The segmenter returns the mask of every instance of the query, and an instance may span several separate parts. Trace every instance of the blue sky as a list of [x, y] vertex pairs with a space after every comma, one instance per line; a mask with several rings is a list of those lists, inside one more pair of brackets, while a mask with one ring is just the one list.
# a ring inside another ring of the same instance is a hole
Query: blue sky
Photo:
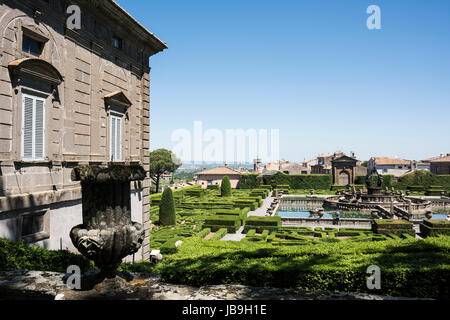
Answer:
[[[194, 120], [202, 120], [204, 128], [231, 129], [280, 129], [280, 157], [292, 161], [303, 161], [319, 154], [341, 150], [347, 152], [354, 151], [359, 159], [365, 160], [372, 156], [385, 156], [419, 160], [444, 152], [450, 152], [450, 1], [410, 1], [350, 0], [335, 1], [265, 0], [190, 1], [160, 0], [118, 0], [119, 4], [141, 23], [166, 43], [169, 49], [151, 58], [151, 149], [174, 147], [170, 134], [178, 128], [193, 129]], [[381, 30], [370, 30], [366, 28], [367, 8], [372, 3], [381, 8]]]

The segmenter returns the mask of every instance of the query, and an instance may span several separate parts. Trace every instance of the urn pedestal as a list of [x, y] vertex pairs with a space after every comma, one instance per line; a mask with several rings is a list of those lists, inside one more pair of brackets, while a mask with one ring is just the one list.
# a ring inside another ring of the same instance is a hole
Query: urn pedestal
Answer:
[[[88, 281], [97, 283], [106, 278], [114, 278], [117, 274], [117, 268], [125, 257], [138, 251], [145, 237], [143, 225], [139, 223], [131, 221], [131, 208], [130, 181], [143, 180], [147, 174], [140, 165], [119, 165], [115, 164], [107, 167], [89, 165], [76, 167], [72, 170], [71, 177], [73, 181], [80, 181], [82, 190], [82, 205], [83, 223], [72, 228], [70, 232], [71, 239], [75, 247], [86, 257], [94, 261], [100, 271]], [[91, 285], [85, 282], [84, 287]]]

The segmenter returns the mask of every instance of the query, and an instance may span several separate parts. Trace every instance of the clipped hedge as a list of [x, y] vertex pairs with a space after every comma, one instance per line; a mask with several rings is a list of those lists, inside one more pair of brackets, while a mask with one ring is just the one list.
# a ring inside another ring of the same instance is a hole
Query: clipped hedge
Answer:
[[[298, 240], [288, 240], [277, 242], [247, 241], [236, 242], [210, 241], [207, 246], [202, 246], [200, 239], [189, 238], [181, 247], [177, 255], [161, 264], [162, 281], [194, 286], [225, 284], [238, 284], [261, 287], [294, 288], [304, 290], [317, 290], [347, 292], [364, 292], [374, 294], [407, 297], [450, 299], [450, 263], [448, 255], [450, 248], [450, 236], [420, 240], [410, 239], [377, 241], [373, 242], [352, 242], [348, 241], [320, 243], [311, 245]], [[381, 289], [375, 291], [367, 288], [367, 268], [371, 265], [378, 265], [382, 271]], [[288, 241], [294, 242], [290, 245], [280, 243]]]
[[380, 219], [376, 220], [373, 220], [372, 225], [372, 232], [380, 234], [393, 234], [397, 235], [406, 234], [410, 234], [411, 236], [415, 236], [415, 232], [413, 228], [413, 224], [407, 220], [393, 219]]
[[201, 230], [196, 236], [202, 238], [203, 238], [208, 235], [211, 231], [211, 229], [209, 228], [205, 228]]
[[270, 185], [274, 188], [281, 185], [289, 185], [290, 189], [305, 189], [326, 190], [330, 190], [333, 183], [332, 175], [309, 174], [310, 175], [288, 175], [282, 172], [278, 172], [273, 175], [267, 175], [263, 176], [264, 185]]
[[216, 211], [215, 214], [218, 215], [227, 215], [238, 216], [241, 221], [241, 223], [242, 225], [245, 221], [247, 217], [247, 214], [249, 210], [248, 208], [240, 209], [237, 208], [233, 209], [221, 209]]
[[219, 240], [225, 236], [228, 232], [227, 228], [222, 228], [218, 230], [209, 240]]
[[240, 177], [239, 184], [238, 182], [239, 189], [252, 189], [257, 188], [259, 187], [258, 174], [241, 174]]
[[210, 184], [212, 185], [207, 185], [207, 189], [210, 190], [219, 190], [220, 188], [221, 187], [217, 184]]
[[239, 200], [235, 200], [233, 206], [239, 208], [246, 208], [246, 207], [250, 208], [250, 211], [253, 211], [257, 209], [258, 207], [258, 202], [256, 202], [253, 200], [249, 200], [237, 199]]
[[450, 235], [450, 221], [442, 220], [433, 220], [425, 219], [419, 226], [421, 232], [423, 236], [428, 237], [435, 237], [441, 235]]
[[185, 193], [187, 196], [199, 198], [203, 198], [205, 194], [205, 191], [202, 189], [193, 189], [186, 191], [186, 193]]
[[226, 228], [228, 232], [233, 233], [237, 231], [237, 230], [241, 225], [241, 220], [239, 216], [233, 215], [214, 215], [206, 218], [203, 227], [205, 228], [209, 228], [214, 232], [219, 230], [223, 228]]
[[278, 230], [281, 226], [281, 217], [277, 216], [269, 217], [249, 216], [251, 217], [248, 217], [245, 223], [244, 229], [244, 233], [251, 229], [255, 229], [260, 234], [263, 230], [267, 230], [271, 231]]

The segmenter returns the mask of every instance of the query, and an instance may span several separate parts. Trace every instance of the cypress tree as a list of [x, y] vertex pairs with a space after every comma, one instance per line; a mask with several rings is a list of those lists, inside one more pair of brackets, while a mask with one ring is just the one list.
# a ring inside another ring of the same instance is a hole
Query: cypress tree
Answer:
[[226, 197], [231, 196], [231, 184], [229, 179], [228, 176], [224, 176], [222, 180], [221, 187], [221, 195], [222, 197]]
[[161, 199], [159, 211], [159, 218], [160, 224], [164, 226], [175, 225], [176, 223], [176, 216], [172, 190], [168, 187], [166, 188], [165, 188]]

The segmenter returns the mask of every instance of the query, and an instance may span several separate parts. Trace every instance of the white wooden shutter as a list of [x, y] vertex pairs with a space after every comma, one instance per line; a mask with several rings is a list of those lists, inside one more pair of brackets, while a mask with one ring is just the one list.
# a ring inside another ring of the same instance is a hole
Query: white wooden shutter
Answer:
[[121, 137], [121, 118], [116, 118], [116, 156], [116, 160], [120, 161], [121, 159]]
[[22, 124], [23, 122], [22, 131], [22, 157], [26, 159], [33, 159], [33, 111], [34, 99], [28, 96], [23, 96], [23, 117]]
[[120, 117], [114, 116], [110, 116], [111, 120], [110, 141], [110, 157], [111, 161], [120, 161], [121, 159], [121, 124], [122, 120]]
[[34, 134], [35, 138], [34, 145], [34, 159], [44, 159], [44, 105], [44, 101], [40, 99], [35, 99], [35, 123]]
[[23, 97], [22, 110], [23, 108], [22, 117], [22, 158], [29, 160], [43, 160], [45, 152], [45, 101], [44, 99], [24, 94]]
[[115, 161], [116, 147], [116, 136], [115, 138], [116, 132], [116, 118], [113, 116], [111, 116], [111, 118], [110, 143], [111, 148], [110, 153], [110, 159], [111, 161]]

